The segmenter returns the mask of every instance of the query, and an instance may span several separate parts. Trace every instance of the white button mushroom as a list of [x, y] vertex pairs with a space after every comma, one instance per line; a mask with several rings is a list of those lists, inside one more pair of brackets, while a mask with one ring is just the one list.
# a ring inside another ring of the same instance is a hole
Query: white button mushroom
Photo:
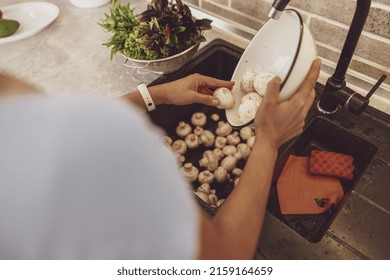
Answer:
[[218, 160], [213, 151], [208, 150], [204, 152], [203, 155], [202, 159], [199, 160], [199, 164], [201, 167], [205, 167], [206, 169], [210, 171], [214, 171], [218, 166]]
[[218, 201], [218, 197], [214, 194], [210, 194], [208, 195], [209, 203], [210, 205], [215, 206], [216, 206], [216, 205]]
[[174, 152], [181, 155], [185, 154], [187, 150], [187, 146], [185, 142], [182, 140], [179, 139], [174, 141], [171, 147], [173, 151]]
[[176, 133], [180, 138], [184, 138], [185, 137], [189, 134], [191, 133], [192, 129], [190, 125], [185, 122], [181, 121], [178, 125], [176, 129]]
[[227, 139], [226, 138], [221, 136], [217, 136], [215, 139], [215, 147], [218, 149], [223, 149], [223, 148], [226, 144], [227, 143]]
[[258, 107], [261, 104], [262, 100], [262, 96], [260, 95], [256, 92], [249, 92], [248, 94], [244, 95], [241, 99], [241, 103], [250, 102], [254, 102]]
[[228, 172], [223, 166], [219, 166], [214, 172], [214, 178], [216, 182], [221, 183], [225, 182], [228, 176]]
[[179, 171], [186, 180], [191, 183], [195, 181], [196, 181], [197, 178], [199, 173], [198, 169], [190, 163], [185, 163], [184, 166], [179, 169]]
[[215, 114], [212, 114], [210, 118], [212, 118], [210, 119], [216, 122], [219, 121], [220, 118], [218, 114], [214, 113]]
[[262, 96], [264, 96], [266, 92], [269, 81], [275, 77], [276, 75], [270, 72], [259, 72], [261, 73], [257, 73], [254, 79], [253, 84], [255, 91]]
[[226, 137], [227, 139], [227, 143], [230, 145], [238, 145], [241, 141], [240, 136], [239, 138], [239, 133], [236, 131], [235, 131], [231, 134], [230, 134]]
[[215, 136], [211, 131], [207, 130], [203, 130], [201, 134], [200, 135], [201, 142], [204, 146], [209, 147], [213, 146], [215, 141]]
[[240, 136], [242, 139], [242, 140], [246, 141], [251, 137], [255, 134], [254, 133], [251, 127], [247, 126], [242, 128], [241, 128], [240, 132]]
[[256, 77], [256, 72], [249, 70], [247, 71], [245, 71], [242, 77], [240, 85], [240, 89], [245, 93], [247, 93], [253, 91], [254, 91], [254, 84], [253, 86], [255, 75]]
[[253, 148], [253, 147], [255, 140], [255, 136], [250, 137], [247, 141], [247, 145], [251, 148]]
[[197, 126], [194, 130], [193, 133], [198, 136], [200, 136], [204, 130], [202, 127]]
[[233, 129], [231, 125], [223, 121], [219, 121], [221, 122], [218, 122], [218, 126], [216, 130], [216, 134], [219, 136], [224, 136], [224, 137], [230, 134], [231, 133]]
[[220, 160], [225, 157], [225, 156], [221, 149], [217, 148], [216, 147], [213, 151], [214, 154], [218, 160]]
[[220, 103], [217, 107], [217, 108], [222, 109], [228, 109], [233, 107], [234, 105], [234, 100], [235, 102], [233, 95], [230, 90], [230, 89], [222, 87], [220, 88], [218, 88], [214, 91], [213, 96], [219, 99]]
[[244, 143], [241, 143], [237, 145], [237, 149], [241, 156], [241, 159], [242, 157], [245, 161], [249, 156], [251, 151], [251, 149], [248, 145]]
[[196, 135], [192, 133], [189, 133], [185, 138], [185, 142], [188, 148], [190, 149], [194, 149], [198, 147], [201, 143], [201, 142], [200, 138]]
[[191, 118], [191, 122], [195, 127], [197, 126], [202, 127], [206, 125], [207, 119], [206, 115], [202, 112], [197, 112], [193, 114]]
[[208, 184], [212, 184], [214, 180], [214, 175], [209, 170], [205, 170], [201, 172], [200, 172], [198, 176], [198, 182], [201, 184], [207, 183]]
[[226, 156], [221, 162], [221, 166], [223, 166], [226, 170], [230, 172], [231, 171], [236, 167], [237, 162], [237, 158], [236, 158], [233, 156]]
[[247, 123], [255, 118], [258, 107], [254, 102], [245, 102], [240, 104], [238, 110], [240, 121], [244, 123]]
[[243, 171], [241, 168], [237, 168], [237, 167], [233, 169], [231, 173], [232, 173], [232, 175], [236, 177], [240, 177]]
[[232, 145], [225, 145], [227, 146], [223, 147], [222, 151], [225, 156], [232, 156], [236, 154], [237, 153], [237, 149], [236, 146]]
[[170, 147], [172, 145], [173, 141], [171, 137], [167, 136], [163, 136], [163, 144], [168, 147]]
[[225, 201], [225, 199], [219, 199], [216, 205], [218, 207], [220, 207]]
[[242, 97], [241, 102], [238, 109], [239, 113], [239, 117], [242, 122], [246, 123], [254, 119], [258, 108], [261, 104], [262, 98], [258, 93], [254, 92], [250, 92]]
[[201, 184], [197, 189], [198, 192], [203, 192], [208, 195], [209, 194], [210, 194], [211, 187], [210, 184], [203, 183], [205, 184]]

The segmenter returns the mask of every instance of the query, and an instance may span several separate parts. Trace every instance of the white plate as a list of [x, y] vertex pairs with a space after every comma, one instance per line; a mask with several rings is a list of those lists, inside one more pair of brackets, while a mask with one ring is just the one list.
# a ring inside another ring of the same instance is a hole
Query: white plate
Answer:
[[57, 17], [59, 13], [59, 8], [55, 5], [51, 3], [45, 2], [27, 2], [6, 6], [0, 8], [3, 13], [3, 19], [7, 19], [19, 21], [20, 25], [19, 29], [12, 35], [4, 38], [0, 38], [0, 44], [11, 42], [26, 38], [33, 35], [37, 33], [46, 27], [54, 21]]

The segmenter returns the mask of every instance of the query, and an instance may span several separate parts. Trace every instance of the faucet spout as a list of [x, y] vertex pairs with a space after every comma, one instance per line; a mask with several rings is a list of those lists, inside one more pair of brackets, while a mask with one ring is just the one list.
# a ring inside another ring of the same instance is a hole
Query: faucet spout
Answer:
[[[338, 62], [334, 73], [328, 80], [326, 84], [318, 106], [321, 112], [328, 113], [328, 114], [336, 112], [338, 110], [339, 104], [341, 105], [351, 98], [348, 95], [345, 101], [345, 95], [351, 90], [345, 90], [346, 88], [345, 76], [352, 58], [370, 10], [371, 0], [357, 0], [353, 19], [346, 37]], [[268, 14], [269, 18], [278, 19], [280, 15], [291, 0], [275, 0]], [[355, 92], [352, 95], [357, 96]], [[368, 97], [367, 99], [367, 105], [368, 103]]]
[[290, 1], [291, 0], [275, 0], [268, 14], [268, 18], [269, 17], [273, 19], [279, 19], [280, 16], [283, 11]]

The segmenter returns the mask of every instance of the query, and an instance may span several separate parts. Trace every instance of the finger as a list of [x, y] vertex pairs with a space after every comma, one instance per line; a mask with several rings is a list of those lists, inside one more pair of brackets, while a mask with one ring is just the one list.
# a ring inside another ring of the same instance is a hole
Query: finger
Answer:
[[206, 87], [200, 87], [198, 90], [198, 92], [206, 95], [213, 95], [213, 91]]
[[208, 95], [197, 93], [199, 92], [194, 91], [193, 94], [192, 102], [206, 105], [211, 106], [218, 106], [220, 102], [218, 98], [211, 96], [213, 95]]
[[264, 98], [264, 102], [271, 102], [269, 101], [277, 102], [279, 98], [280, 88], [281, 84], [281, 80], [280, 77], [277, 76], [275, 77], [269, 81], [266, 92]]
[[201, 85], [204, 86], [214, 88], [223, 87], [232, 88], [234, 84], [234, 81], [230, 81], [222, 80], [207, 76], [201, 75], [198, 76], [201, 82]]
[[297, 99], [299, 99], [305, 97], [310, 94], [311, 90], [315, 87], [316, 82], [318, 79], [321, 66], [321, 62], [320, 59], [315, 59], [312, 64], [310, 69], [304, 80], [301, 84], [297, 92], [292, 98], [292, 100]]

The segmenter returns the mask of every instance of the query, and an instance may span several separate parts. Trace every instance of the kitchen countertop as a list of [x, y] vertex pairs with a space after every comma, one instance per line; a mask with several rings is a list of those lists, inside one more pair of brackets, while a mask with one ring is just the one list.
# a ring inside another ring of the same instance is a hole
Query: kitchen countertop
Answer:
[[[147, 70], [133, 69], [123, 66], [124, 58], [119, 55], [110, 60], [109, 49], [102, 45], [110, 36], [97, 24], [109, 10], [109, 5], [91, 9], [81, 9], [72, 6], [69, 1], [52, 0], [60, 9], [59, 17], [47, 28], [33, 36], [22, 40], [0, 46], [1, 59], [0, 70], [11, 73], [30, 82], [47, 92], [54, 90], [76, 89], [112, 98], [120, 96], [133, 90], [139, 82], [151, 83], [160, 76]], [[390, 245], [388, 235], [390, 231], [390, 191], [390, 127], [388, 115], [363, 114], [359, 117], [343, 111], [334, 119], [371, 141], [379, 147], [377, 154], [323, 239], [318, 243], [310, 243], [296, 234], [269, 213], [267, 216], [256, 259], [390, 259]], [[205, 33], [208, 42], [202, 43], [201, 48], [215, 38], [222, 38], [244, 49], [249, 41], [216, 28]], [[19, 0], [2, 0], [1, 6], [24, 2]], [[145, 3], [145, 1], [132, 1], [135, 8], [140, 8], [134, 3]]]
[[[5, 71], [27, 80], [45, 91], [72, 89], [106, 96], [111, 98], [120, 96], [134, 90], [137, 84], [141, 82], [148, 84], [160, 76], [145, 69], [135, 69], [123, 66], [124, 57], [118, 54], [110, 61], [110, 49], [102, 45], [112, 36], [97, 24], [104, 18], [104, 13], [109, 13], [110, 5], [105, 5], [97, 8], [85, 9], [74, 7], [69, 1], [59, 0], [50, 0], [60, 8], [60, 13], [58, 17], [52, 24], [42, 31], [31, 37], [10, 43], [0, 45], [1, 60], [0, 71]], [[209, 39], [200, 45], [202, 47], [214, 38], [229, 38], [223, 32], [213, 29], [205, 33], [205, 37]], [[145, 1], [139, 0], [130, 2], [136, 11], [140, 9], [145, 10]], [[15, 0], [2, 0], [0, 7], [29, 1]], [[243, 47], [249, 41], [236, 38], [236, 44]]]

